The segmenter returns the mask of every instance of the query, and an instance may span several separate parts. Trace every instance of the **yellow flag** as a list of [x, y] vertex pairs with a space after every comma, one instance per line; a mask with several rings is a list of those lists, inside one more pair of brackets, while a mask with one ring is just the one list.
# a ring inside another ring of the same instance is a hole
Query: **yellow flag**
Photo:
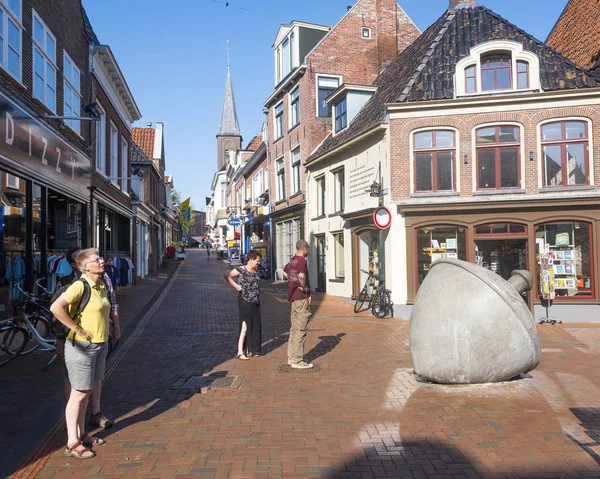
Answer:
[[184, 211], [188, 209], [189, 207], [191, 198], [188, 198], [180, 204], [180, 211]]

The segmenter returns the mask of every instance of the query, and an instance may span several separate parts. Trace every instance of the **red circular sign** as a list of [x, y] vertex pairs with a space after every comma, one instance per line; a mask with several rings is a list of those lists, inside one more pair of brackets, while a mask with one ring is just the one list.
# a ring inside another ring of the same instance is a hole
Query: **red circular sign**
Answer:
[[373, 214], [373, 220], [375, 225], [380, 229], [386, 229], [390, 227], [392, 220], [392, 216], [389, 210], [385, 207], [378, 207]]

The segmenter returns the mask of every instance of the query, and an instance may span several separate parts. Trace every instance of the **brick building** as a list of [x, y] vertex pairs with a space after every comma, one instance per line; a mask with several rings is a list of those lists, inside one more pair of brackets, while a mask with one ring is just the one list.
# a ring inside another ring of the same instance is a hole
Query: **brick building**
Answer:
[[[366, 192], [381, 166], [390, 193], [384, 202], [392, 212], [392, 226], [385, 234], [386, 286], [391, 288], [397, 314], [406, 317], [432, 262], [446, 256], [474, 262], [507, 278], [513, 269], [527, 269], [535, 275], [535, 285], [526, 300], [538, 318], [547, 299], [553, 299], [553, 315], [569, 321], [596, 319], [600, 296], [597, 255], [600, 230], [600, 209], [598, 205], [600, 162], [595, 153], [600, 145], [600, 78], [540, 42], [490, 10], [469, 0], [453, 0], [447, 11], [375, 79], [373, 96], [346, 126], [329, 137], [307, 163], [309, 174], [310, 208], [319, 208], [319, 188], [334, 187], [341, 171], [344, 183], [345, 214], [310, 226], [314, 243], [321, 235], [334, 244], [326, 254], [324, 277], [334, 280], [329, 291], [346, 297], [357, 293], [367, 277], [361, 270], [377, 269], [379, 245], [371, 217], [378, 201]], [[332, 95], [334, 109], [345, 94], [337, 92]], [[325, 201], [326, 213], [332, 209], [334, 198]]]
[[418, 37], [419, 31], [394, 0], [359, 0], [333, 28], [309, 23], [295, 21], [280, 27], [273, 45], [275, 72], [275, 85], [264, 104], [267, 114], [268, 132], [267, 151], [270, 164], [270, 200], [272, 207], [270, 215], [271, 235], [273, 246], [274, 269], [282, 268], [294, 253], [296, 240], [304, 236], [305, 224], [310, 215], [305, 213], [306, 196], [304, 162], [331, 131], [331, 110], [324, 100], [333, 91], [343, 84], [370, 85], [375, 79], [380, 70]]

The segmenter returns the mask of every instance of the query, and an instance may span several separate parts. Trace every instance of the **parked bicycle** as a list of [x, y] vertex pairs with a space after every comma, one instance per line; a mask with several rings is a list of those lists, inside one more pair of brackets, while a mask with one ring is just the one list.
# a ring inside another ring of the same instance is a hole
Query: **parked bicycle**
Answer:
[[[380, 319], [382, 319], [389, 315], [393, 317], [393, 304], [391, 298], [391, 291], [385, 288], [385, 284], [381, 280], [378, 285], [372, 271], [360, 270], [368, 276], [363, 288], [357, 297], [355, 302], [354, 309], [355, 313], [368, 309], [370, 309], [373, 315]], [[363, 309], [364, 304], [368, 301], [367, 307]]]

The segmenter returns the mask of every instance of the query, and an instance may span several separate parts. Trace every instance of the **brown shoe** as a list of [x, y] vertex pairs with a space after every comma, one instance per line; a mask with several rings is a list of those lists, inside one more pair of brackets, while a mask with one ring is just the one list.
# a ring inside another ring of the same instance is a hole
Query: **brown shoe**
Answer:
[[97, 426], [104, 428], [109, 428], [113, 426], [113, 421], [107, 418], [103, 413], [99, 411], [98, 413], [90, 415], [89, 424]]

